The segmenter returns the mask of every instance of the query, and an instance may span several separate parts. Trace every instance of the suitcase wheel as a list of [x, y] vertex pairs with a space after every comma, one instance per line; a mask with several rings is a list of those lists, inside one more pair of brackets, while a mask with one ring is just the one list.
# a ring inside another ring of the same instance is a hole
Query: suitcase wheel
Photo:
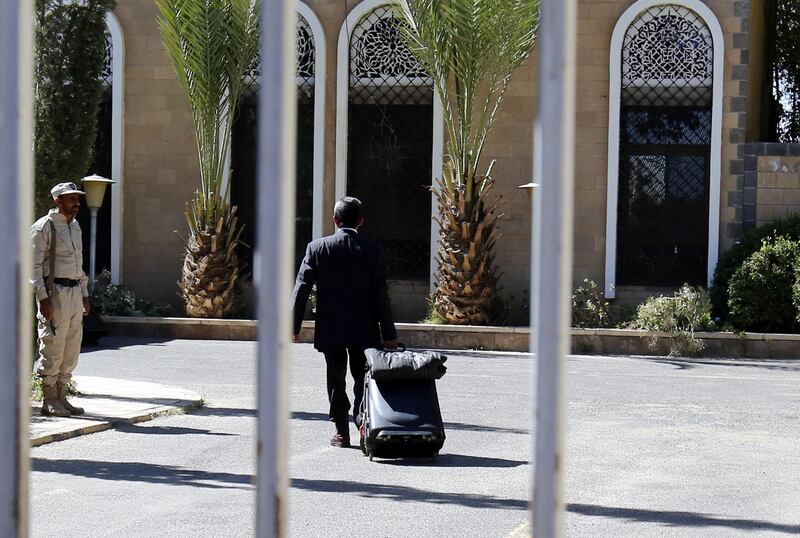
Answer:
[[370, 450], [367, 455], [368, 455], [369, 459], [369, 461], [373, 461], [374, 452]]

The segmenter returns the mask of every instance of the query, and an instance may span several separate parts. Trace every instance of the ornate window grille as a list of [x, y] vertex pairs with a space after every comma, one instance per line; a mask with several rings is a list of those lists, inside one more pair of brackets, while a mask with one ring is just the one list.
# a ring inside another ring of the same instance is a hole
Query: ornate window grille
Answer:
[[367, 213], [367, 224], [363, 233], [381, 244], [385, 250], [389, 277], [395, 279], [428, 279], [430, 255], [432, 127], [433, 119], [433, 83], [403, 42], [397, 26], [401, 23], [390, 6], [381, 6], [370, 12], [354, 27], [350, 37], [349, 72], [347, 193], [363, 200]]
[[[313, 34], [307, 20], [301, 15], [297, 13], [298, 19], [296, 30], [296, 48], [297, 52], [296, 79], [297, 85], [308, 97], [312, 95], [315, 82], [315, 68], [316, 52]], [[253, 97], [257, 96], [261, 75], [260, 48], [253, 62], [245, 76], [245, 83], [246, 87], [243, 98]]]
[[113, 45], [111, 35], [108, 31], [105, 36], [106, 42], [104, 63], [101, 75], [101, 79], [105, 85], [110, 87], [112, 83], [113, 70], [112, 66], [113, 50]]
[[[297, 174], [295, 249], [296, 266], [302, 259], [306, 244], [312, 239], [313, 209], [313, 181], [315, 72], [316, 50], [313, 33], [308, 22], [302, 15], [298, 14], [296, 41], [297, 51], [296, 78], [298, 102], [297, 149], [296, 176]], [[250, 246], [255, 244], [254, 230], [256, 221], [255, 204], [256, 164], [258, 92], [261, 74], [260, 55], [257, 55], [245, 78], [246, 88], [242, 95], [233, 129], [232, 160], [233, 175], [231, 186], [232, 201], [238, 208], [240, 218], [246, 225], [242, 233], [242, 241]], [[252, 249], [244, 249], [242, 254], [248, 262], [252, 259]]]
[[624, 37], [621, 59], [622, 84], [620, 114], [620, 155], [618, 216], [617, 283], [624, 285], [678, 286], [684, 282], [705, 285], [707, 278], [708, 220], [713, 62], [713, 40], [707, 25], [696, 13], [682, 6], [662, 5], [646, 10], [629, 26]]

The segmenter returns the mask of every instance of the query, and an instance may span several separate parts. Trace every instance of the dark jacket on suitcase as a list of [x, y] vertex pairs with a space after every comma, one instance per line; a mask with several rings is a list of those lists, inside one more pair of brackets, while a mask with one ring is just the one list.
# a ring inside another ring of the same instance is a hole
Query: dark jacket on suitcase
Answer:
[[438, 352], [406, 350], [386, 350], [370, 348], [364, 351], [372, 378], [378, 381], [391, 380], [412, 380], [423, 379], [434, 380], [439, 379], [445, 374], [447, 369], [444, 365], [448, 357]]
[[314, 345], [318, 350], [351, 347], [364, 349], [368, 347], [380, 347], [383, 340], [396, 340], [396, 332], [392, 317], [386, 281], [384, 256], [380, 246], [362, 237], [355, 229], [339, 229], [334, 234], [313, 241], [308, 245], [304, 259], [298, 273], [293, 293], [293, 334], [299, 334], [306, 304], [313, 285], [316, 284], [316, 308]]

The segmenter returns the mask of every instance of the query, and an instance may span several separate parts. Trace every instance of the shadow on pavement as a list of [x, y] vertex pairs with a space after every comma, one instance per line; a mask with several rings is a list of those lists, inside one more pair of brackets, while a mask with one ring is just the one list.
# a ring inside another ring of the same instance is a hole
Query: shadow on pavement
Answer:
[[[199, 416], [241, 417], [256, 417], [257, 413], [255, 409], [209, 407], [206, 406], [194, 412], [193, 414]], [[296, 411], [291, 413], [291, 419], [310, 421], [321, 421], [328, 422], [330, 417], [325, 413]]]
[[456, 467], [463, 468], [512, 468], [527, 464], [527, 461], [510, 460], [499, 458], [494, 458], [453, 454], [439, 454], [434, 462], [428, 458], [412, 458], [390, 459], [385, 460], [381, 459], [373, 460], [377, 463], [404, 466]]
[[219, 472], [210, 472], [187, 469], [166, 465], [125, 462], [109, 462], [86, 460], [63, 459], [55, 460], [31, 458], [31, 470], [36, 472], [64, 474], [89, 478], [117, 481], [127, 481], [177, 485], [214, 489], [237, 489], [248, 490], [253, 489], [252, 483], [253, 477], [249, 475]]
[[200, 416], [238, 417], [256, 417], [257, 413], [255, 409], [237, 408], [232, 408], [212, 407], [204, 406], [193, 413], [193, 415]]
[[487, 352], [479, 350], [437, 350], [447, 354], [448, 358], [453, 357], [478, 358], [483, 359], [493, 359], [491, 358], [506, 359], [510, 358], [517, 359], [530, 359], [532, 354], [525, 352]]
[[83, 344], [81, 348], [81, 353], [85, 354], [97, 351], [120, 349], [132, 346], [159, 346], [172, 341], [174, 339], [162, 338], [121, 337], [117, 336], [110, 337], [106, 336], [100, 338], [97, 344], [93, 345]]
[[672, 511], [664, 511], [603, 506], [588, 504], [571, 503], [567, 505], [568, 512], [591, 516], [596, 516], [623, 519], [639, 522], [661, 523], [669, 526], [718, 527], [723, 527], [746, 530], [765, 530], [781, 532], [791, 534], [800, 534], [800, 525], [784, 524], [755, 520], [729, 518], [692, 512]]
[[459, 505], [472, 508], [486, 508], [524, 510], [529, 505], [526, 500], [502, 498], [492, 496], [432, 491], [404, 486], [363, 483], [351, 481], [291, 479], [291, 487], [304, 490], [337, 493], [350, 493], [365, 497], [372, 498], [376, 497], [404, 502], [422, 502], [436, 504]]
[[719, 359], [713, 360], [673, 358], [668, 359], [660, 358], [638, 357], [641, 359], [653, 362], [671, 365], [681, 370], [693, 369], [699, 366], [712, 366], [765, 369], [777, 371], [800, 372], [800, 362], [791, 360], [775, 361], [777, 360], [739, 359]]
[[115, 430], [123, 433], [153, 435], [200, 435], [223, 436], [235, 436], [238, 434], [219, 432], [213, 432], [209, 430], [184, 427], [158, 426], [144, 426], [136, 424], [126, 424], [124, 423], [117, 426]]
[[294, 419], [308, 421], [320, 421], [329, 422], [329, 417], [327, 413], [310, 412], [296, 411], [291, 413], [291, 418]]
[[479, 432], [504, 433], [511, 434], [527, 435], [531, 434], [531, 430], [527, 429], [509, 428], [471, 424], [452, 422], [446, 422], [444, 425], [445, 430], [463, 430]]

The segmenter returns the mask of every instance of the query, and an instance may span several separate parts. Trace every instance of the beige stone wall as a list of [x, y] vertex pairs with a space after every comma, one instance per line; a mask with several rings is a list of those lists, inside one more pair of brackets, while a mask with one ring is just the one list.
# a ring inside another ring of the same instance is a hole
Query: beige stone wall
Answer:
[[164, 303], [177, 304], [177, 282], [180, 272], [183, 244], [174, 231], [178, 230], [185, 236], [184, 204], [199, 185], [198, 167], [189, 108], [162, 47], [156, 23], [156, 8], [152, 0], [120, 0], [115, 11], [123, 29], [126, 49], [124, 130], [125, 146], [123, 165], [124, 175], [123, 199], [124, 211], [122, 257], [122, 275], [124, 284], [143, 297]]
[[750, 0], [749, 23], [750, 45], [748, 53], [748, 78], [747, 82], [749, 102], [747, 128], [747, 142], [758, 141], [760, 136], [761, 120], [759, 113], [764, 95], [764, 73], [765, 55], [764, 44], [766, 28], [764, 0]]
[[577, 68], [575, 176], [575, 205], [573, 282], [579, 282], [586, 277], [604, 287], [606, 201], [609, 99], [609, 53], [611, 39], [615, 23], [631, 2], [600, 2], [583, 0], [579, 2], [577, 34]]
[[775, 218], [782, 218], [792, 214], [800, 213], [800, 156], [759, 156], [758, 161], [756, 216], [756, 225], [759, 226]]
[[[125, 205], [123, 277], [125, 284], [149, 299], [174, 302], [182, 245], [172, 230], [184, 230], [182, 207], [197, 185], [197, 168], [188, 109], [162, 48], [155, 21], [155, 8], [150, 0], [120, 0], [116, 11], [127, 39], [126, 97]], [[609, 46], [614, 25], [632, 0], [579, 0], [575, 175], [574, 281], [590, 278], [602, 285], [604, 270], [608, 136]], [[497, 258], [501, 271], [503, 292], [512, 303], [519, 321], [525, 320], [530, 277], [531, 203], [517, 187], [534, 179], [532, 162], [533, 132], [537, 95], [537, 62], [533, 57], [515, 74], [495, 129], [486, 146], [487, 166], [491, 158], [497, 160], [494, 170], [498, 192], [505, 200]], [[742, 47], [733, 48], [735, 42], [740, 42], [748, 20], [740, 0], [707, 0], [722, 25], [727, 48], [725, 56], [720, 240], [723, 247], [735, 240], [741, 228], [741, 197], [729, 195], [741, 192], [741, 151], [746, 123], [746, 88], [741, 79]], [[337, 47], [339, 32], [347, 13], [358, 1], [332, 2], [325, 0], [306, 1], [319, 18], [325, 32], [327, 70], [325, 130], [325, 208], [331, 208], [334, 202]], [[326, 215], [326, 232], [332, 231]]]
[[530, 194], [518, 186], [533, 182], [533, 130], [538, 94], [536, 81], [538, 66], [535, 50], [533, 56], [516, 71], [508, 88], [494, 129], [488, 138], [484, 154], [483, 167], [488, 167], [491, 161], [496, 160], [492, 174], [496, 181], [495, 191], [502, 197], [501, 211], [503, 215], [498, 224], [500, 236], [497, 242], [496, 262], [501, 275], [500, 284], [501, 299], [510, 303], [511, 308], [515, 311], [514, 322], [527, 322], [527, 312], [522, 311], [522, 304], [528, 304], [531, 270], [531, 205]]
[[418, 322], [424, 319], [427, 313], [427, 301], [430, 291], [429, 282], [417, 280], [393, 280], [388, 282], [389, 291], [391, 299], [392, 312], [396, 322]]
[[324, 193], [324, 222], [323, 233], [332, 233], [334, 226], [330, 217], [335, 200], [336, 134], [336, 112], [337, 50], [340, 29], [349, 11], [360, 2], [351, 0], [346, 0], [342, 2], [332, 2], [328, 0], [305, 0], [305, 4], [309, 6], [319, 19], [325, 34], [326, 64], [326, 84], [324, 132], [325, 136]]

